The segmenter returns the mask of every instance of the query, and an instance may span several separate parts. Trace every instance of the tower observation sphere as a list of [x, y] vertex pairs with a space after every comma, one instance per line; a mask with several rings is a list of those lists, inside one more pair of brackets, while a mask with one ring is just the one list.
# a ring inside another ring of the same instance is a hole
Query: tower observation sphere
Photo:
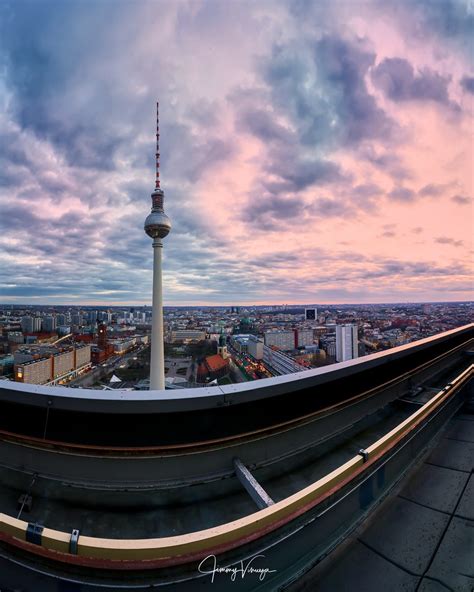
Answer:
[[171, 229], [171, 222], [168, 216], [165, 214], [163, 209], [164, 193], [161, 189], [157, 189], [152, 194], [152, 212], [146, 217], [144, 228], [146, 233], [152, 238], [165, 238], [169, 233]]
[[168, 235], [171, 229], [171, 221], [164, 211], [164, 193], [160, 186], [159, 162], [160, 158], [159, 147], [159, 104], [157, 103], [156, 138], [156, 174], [155, 189], [151, 195], [152, 203], [152, 210], [145, 220], [144, 229], [147, 235], [153, 239], [154, 256], [153, 261], [153, 292], [152, 315], [151, 353], [150, 364], [150, 390], [165, 389], [164, 370], [163, 312], [162, 287], [162, 252], [163, 244], [162, 239]]

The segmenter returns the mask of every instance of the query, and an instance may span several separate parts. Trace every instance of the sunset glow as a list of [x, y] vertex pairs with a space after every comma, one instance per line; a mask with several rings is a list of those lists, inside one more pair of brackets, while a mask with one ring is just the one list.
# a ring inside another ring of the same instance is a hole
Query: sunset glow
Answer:
[[173, 229], [166, 241], [163, 284], [165, 304], [347, 303], [468, 300], [472, 298], [472, 250], [473, 78], [470, 42], [474, 16], [466, 1], [448, 0], [436, 2], [403, 0], [338, 2], [242, 1], [33, 2], [24, 0], [0, 3], [0, 301], [16, 303], [150, 304], [152, 248], [142, 229], [154, 184], [154, 109], [160, 99], [161, 177]]

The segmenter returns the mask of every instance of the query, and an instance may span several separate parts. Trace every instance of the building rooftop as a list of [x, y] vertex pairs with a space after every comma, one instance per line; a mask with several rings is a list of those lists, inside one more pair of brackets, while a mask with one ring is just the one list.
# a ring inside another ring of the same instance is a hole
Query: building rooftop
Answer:
[[357, 582], [357, 589], [369, 592], [404, 590], [471, 590], [474, 583], [472, 568], [473, 564], [474, 488], [473, 462], [474, 454], [474, 415], [462, 412], [449, 422], [440, 440], [421, 465], [404, 480], [396, 493], [388, 498], [346, 545], [325, 560], [289, 589], [293, 592], [308, 592], [316, 589], [320, 592], [329, 592], [346, 589], [347, 582]]
[[206, 364], [211, 372], [214, 372], [219, 370], [227, 366], [227, 362], [218, 354], [217, 354], [210, 356], [206, 357]]

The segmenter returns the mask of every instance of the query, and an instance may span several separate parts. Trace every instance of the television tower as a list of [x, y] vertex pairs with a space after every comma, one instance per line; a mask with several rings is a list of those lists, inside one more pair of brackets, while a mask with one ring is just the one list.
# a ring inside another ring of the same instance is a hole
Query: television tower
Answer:
[[164, 347], [163, 324], [162, 277], [162, 252], [163, 244], [162, 239], [167, 236], [171, 228], [170, 218], [164, 212], [164, 193], [160, 186], [159, 162], [160, 158], [159, 147], [159, 105], [157, 101], [156, 140], [156, 174], [155, 189], [151, 195], [152, 203], [151, 213], [147, 216], [144, 226], [144, 230], [153, 240], [153, 249], [154, 253], [153, 268], [152, 326], [151, 343], [150, 378], [150, 390], [165, 389], [164, 373]]

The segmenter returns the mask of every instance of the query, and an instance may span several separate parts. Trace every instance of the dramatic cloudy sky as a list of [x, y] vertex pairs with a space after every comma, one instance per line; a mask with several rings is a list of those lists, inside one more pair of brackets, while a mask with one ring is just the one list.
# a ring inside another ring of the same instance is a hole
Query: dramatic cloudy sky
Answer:
[[473, 8], [467, 0], [262, 0], [82, 1], [0, 0], [0, 302], [148, 304], [151, 300], [152, 247], [143, 230], [154, 179], [154, 109], [157, 96], [161, 103], [162, 179], [173, 229], [165, 244], [164, 294], [166, 304], [194, 304], [374, 302], [471, 299], [472, 245], [473, 78], [472, 63]]

